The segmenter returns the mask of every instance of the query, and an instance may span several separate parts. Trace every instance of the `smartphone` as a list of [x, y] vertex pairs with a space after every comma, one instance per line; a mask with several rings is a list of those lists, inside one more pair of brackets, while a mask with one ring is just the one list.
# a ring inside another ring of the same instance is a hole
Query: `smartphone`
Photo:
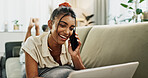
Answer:
[[75, 50], [78, 46], [79, 45], [76, 37], [75, 36], [75, 30], [73, 30], [73, 34], [70, 36], [70, 40], [73, 52], [74, 50], [75, 52]]

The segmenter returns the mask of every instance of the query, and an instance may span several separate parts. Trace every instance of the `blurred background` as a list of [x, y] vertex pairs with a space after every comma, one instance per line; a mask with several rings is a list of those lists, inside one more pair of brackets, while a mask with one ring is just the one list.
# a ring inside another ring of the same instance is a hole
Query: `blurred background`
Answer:
[[[41, 30], [42, 25], [47, 25], [47, 21], [48, 21], [53, 10], [58, 7], [59, 4], [63, 2], [69, 2], [72, 6], [73, 10], [76, 12], [77, 18], [77, 26], [85, 26], [102, 25], [119, 24], [123, 24], [140, 22], [147, 21], [148, 19], [148, 0], [0, 0], [0, 45], [0, 54], [2, 55], [5, 51], [4, 47], [5, 43], [5, 42], [12, 41], [16, 41], [20, 40], [21, 41], [24, 39], [27, 28], [28, 27], [30, 18], [39, 18], [40, 26], [40, 32], [42, 32], [42, 28]], [[35, 30], [33, 29], [32, 31], [34, 32]]]

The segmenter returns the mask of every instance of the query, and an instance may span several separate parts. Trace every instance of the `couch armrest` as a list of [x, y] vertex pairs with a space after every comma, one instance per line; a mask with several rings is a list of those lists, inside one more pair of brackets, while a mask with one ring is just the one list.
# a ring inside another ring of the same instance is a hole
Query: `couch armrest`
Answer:
[[6, 61], [6, 57], [4, 56], [2, 56], [1, 59], [1, 74], [2, 78], [6, 78], [5, 65]]
[[[7, 78], [22, 78], [21, 67], [21, 65], [19, 61], [19, 57], [15, 57], [11, 58], [8, 58], [6, 62], [6, 72]], [[12, 61], [13, 61], [13, 62], [12, 63]]]
[[[6, 59], [10, 57], [19, 56], [19, 54], [18, 56], [19, 50], [21, 46], [22, 41], [19, 41], [15, 42], [6, 42], [5, 45], [5, 53]], [[16, 51], [16, 52], [15, 53], [15, 51]], [[16, 53], [18, 54], [15, 54]]]
[[5, 68], [6, 57], [2, 56], [1, 59], [1, 65], [2, 69]]
[[12, 57], [19, 57], [19, 54], [21, 46], [15, 46], [12, 51]]

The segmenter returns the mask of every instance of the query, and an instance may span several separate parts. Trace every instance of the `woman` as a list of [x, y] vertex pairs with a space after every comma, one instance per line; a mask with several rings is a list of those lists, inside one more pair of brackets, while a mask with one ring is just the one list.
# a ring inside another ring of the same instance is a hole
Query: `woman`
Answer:
[[[36, 36], [29, 37], [23, 47], [23, 49], [25, 53], [26, 72], [26, 74], [27, 78], [42, 77], [55, 77], [61, 78], [65, 77], [66, 78], [71, 71], [73, 71], [73, 67], [71, 67], [72, 62], [74, 66], [74, 69], [85, 69], [80, 56], [80, 51], [79, 51], [81, 44], [81, 43], [78, 37], [77, 37], [79, 45], [73, 52], [69, 38], [72, 34], [75, 27], [76, 18], [75, 14], [68, 3], [65, 2], [65, 3], [60, 4], [58, 8], [54, 10], [49, 21], [48, 20], [48, 25], [51, 31], [47, 33], [44, 33], [38, 37]], [[58, 71], [56, 70], [59, 69]], [[56, 71], [55, 73], [53, 72]], [[60, 71], [62, 72], [59, 72]]]

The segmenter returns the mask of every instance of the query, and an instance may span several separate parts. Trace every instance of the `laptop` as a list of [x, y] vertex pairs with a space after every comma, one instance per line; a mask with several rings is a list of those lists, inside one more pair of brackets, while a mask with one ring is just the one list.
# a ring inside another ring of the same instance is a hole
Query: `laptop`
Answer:
[[139, 62], [129, 62], [131, 63], [127, 63], [115, 65], [107, 66], [95, 68], [87, 69], [76, 71], [75, 71], [71, 73], [70, 74], [68, 78], [132, 78], [132, 77], [134, 74], [139, 64]]

